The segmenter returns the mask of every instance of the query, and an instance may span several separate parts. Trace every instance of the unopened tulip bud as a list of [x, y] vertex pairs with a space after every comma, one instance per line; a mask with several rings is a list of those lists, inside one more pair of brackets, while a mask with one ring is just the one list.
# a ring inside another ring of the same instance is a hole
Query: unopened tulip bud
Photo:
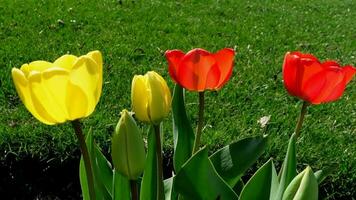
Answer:
[[285, 191], [283, 195], [283, 200], [301, 200], [305, 199], [312, 200], [317, 200], [318, 198], [318, 184], [315, 176], [313, 172], [309, 166], [308, 167], [295, 177], [288, 186]]
[[170, 110], [171, 104], [171, 94], [166, 82], [159, 74], [153, 71], [149, 71], [144, 75], [135, 75], [132, 82], [131, 98], [132, 100], [132, 108], [135, 113], [135, 117], [141, 121], [150, 123], [155, 124], [159, 124], [168, 114]]
[[117, 125], [114, 133], [112, 139], [112, 158], [114, 165], [115, 169], [121, 173], [126, 176], [131, 180], [136, 180], [143, 172], [145, 164], [145, 158], [146, 160], [143, 138], [142, 140], [142, 135], [133, 118], [126, 109], [121, 112], [121, 117]]

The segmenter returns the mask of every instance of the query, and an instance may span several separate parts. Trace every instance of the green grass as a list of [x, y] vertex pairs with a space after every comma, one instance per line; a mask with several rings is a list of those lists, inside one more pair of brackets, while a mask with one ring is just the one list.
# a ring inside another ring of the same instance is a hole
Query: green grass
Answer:
[[[52, 61], [61, 55], [67, 53], [81, 55], [97, 48], [104, 54], [104, 77], [103, 94], [95, 112], [88, 118], [83, 120], [87, 132], [91, 126], [97, 140], [107, 149], [111, 133], [118, 120], [120, 110], [130, 107], [130, 94], [131, 78], [136, 74], [142, 74], [149, 70], [154, 70], [163, 75], [172, 89], [174, 85], [167, 72], [167, 64], [163, 54], [168, 49], [180, 49], [187, 51], [198, 46], [214, 52], [225, 47], [236, 48], [236, 60], [232, 78], [220, 92], [206, 92], [206, 126], [203, 137], [203, 142], [208, 143], [212, 150], [240, 138], [268, 133], [272, 139], [269, 148], [261, 162], [272, 156], [280, 163], [283, 159], [286, 149], [288, 138], [293, 131], [302, 102], [286, 94], [282, 81], [281, 69], [284, 53], [296, 50], [313, 53], [322, 60], [335, 59], [344, 64], [355, 64], [356, 50], [356, 2], [351, 0], [339, 1], [335, 0], [261, 1], [171, 1], [124, 1], [121, 6], [116, 0], [94, 1], [26, 1], [0, 0], [0, 150], [2, 159], [11, 153], [21, 158], [24, 154], [45, 159], [67, 159], [73, 157], [77, 144], [69, 124], [54, 126], [47, 126], [40, 123], [32, 117], [21, 103], [11, 80], [11, 67], [19, 67], [24, 63], [42, 59]], [[298, 158], [301, 170], [308, 163], [315, 169], [328, 169], [332, 174], [323, 185], [327, 190], [328, 199], [355, 196], [356, 168], [356, 83], [354, 79], [348, 86], [341, 100], [331, 103], [310, 107], [302, 131], [302, 135], [297, 145]], [[196, 122], [197, 112], [197, 93], [187, 93], [188, 114], [192, 122]], [[165, 148], [169, 150], [172, 146], [171, 124], [168, 118], [165, 124]], [[272, 115], [267, 129], [261, 129], [257, 121], [265, 115]]]

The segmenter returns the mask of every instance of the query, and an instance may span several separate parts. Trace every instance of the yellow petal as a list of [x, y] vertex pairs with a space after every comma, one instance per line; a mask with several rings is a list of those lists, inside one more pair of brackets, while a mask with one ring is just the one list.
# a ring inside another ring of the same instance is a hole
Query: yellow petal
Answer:
[[59, 104], [55, 102], [55, 100], [51, 94], [47, 89], [43, 82], [41, 73], [35, 71], [31, 71], [29, 75], [29, 87], [31, 98], [33, 102], [33, 104], [38, 113], [42, 116], [47, 116], [43, 118], [49, 119], [47, 118], [49, 118], [53, 119], [55, 123], [61, 123], [65, 121], [66, 120], [66, 116], [62, 109], [59, 106]]
[[168, 115], [169, 112], [171, 108], [171, 102], [172, 102], [170, 89], [169, 88], [166, 82], [163, 78], [162, 76], [161, 76], [157, 73], [153, 71], [152, 72], [156, 74], [157, 74], [157, 78], [161, 84], [164, 91], [164, 95], [165, 109], [166, 114]]
[[41, 61], [41, 60], [39, 61], [34, 61], [28, 64], [29, 68], [28, 67], [29, 71], [29, 72], [34, 71], [42, 72], [43, 71], [53, 66], [53, 64], [49, 62], [45, 61]]
[[135, 75], [132, 81], [131, 92], [131, 94], [132, 108], [135, 113], [135, 117], [141, 121], [148, 122], [150, 122], [150, 119], [148, 115], [148, 99], [149, 93], [148, 95], [148, 90], [145, 78], [141, 75]]
[[94, 110], [97, 103], [96, 96], [96, 92], [99, 80], [99, 73], [97, 64], [94, 60], [87, 56], [82, 56], [77, 59], [77, 60], [74, 64], [74, 65], [70, 73], [70, 83], [73, 85], [78, 86], [85, 95], [87, 102], [86, 116], [90, 115]]
[[95, 94], [96, 102], [97, 104], [99, 100], [101, 95], [102, 90], [103, 74], [103, 62], [102, 55], [99, 50], [98, 52], [96, 49], [96, 51], [92, 51], [87, 54], [87, 56], [88, 56], [94, 60], [97, 64], [98, 69], [99, 73], [99, 79]]
[[65, 119], [68, 120], [69, 116], [67, 111], [68, 109], [66, 104], [67, 88], [69, 77], [69, 71], [65, 69], [57, 67], [53, 67], [42, 72], [42, 85], [46, 90], [50, 96], [56, 106], [60, 109], [62, 114], [63, 114]]
[[23, 64], [20, 69], [24, 74], [26, 76], [24, 77], [28, 77], [30, 71], [29, 66], [28, 64]]
[[88, 107], [88, 103], [86, 95], [79, 86], [73, 84], [69, 82], [67, 86], [67, 90], [66, 101], [65, 101], [69, 116], [68, 120], [73, 120], [81, 118], [87, 116]]
[[156, 72], [151, 71], [146, 74], [148, 81], [150, 89], [149, 104], [150, 117], [152, 122], [154, 123], [158, 123], [163, 120], [163, 119], [167, 114], [166, 109], [167, 111], [166, 104], [166, 91], [163, 87], [162, 85], [162, 81], [159, 77], [161, 76], [156, 73]]
[[38, 113], [33, 104], [32, 101], [28, 86], [28, 81], [24, 73], [20, 70], [16, 68], [12, 68], [12, 75], [13, 79], [17, 92], [25, 106], [34, 117], [43, 123], [50, 125], [54, 124], [54, 120], [50, 118], [46, 118], [46, 115], [43, 116]]
[[62, 56], [56, 60], [53, 64], [54, 67], [59, 67], [64, 69], [71, 70], [75, 62], [78, 58], [76, 56], [72, 55], [64, 55]]

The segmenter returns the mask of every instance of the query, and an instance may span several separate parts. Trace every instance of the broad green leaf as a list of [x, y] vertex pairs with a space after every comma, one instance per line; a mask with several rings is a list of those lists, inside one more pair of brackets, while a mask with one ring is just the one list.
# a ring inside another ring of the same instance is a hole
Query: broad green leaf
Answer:
[[[82, 192], [82, 195], [84, 200], [88, 200], [90, 199], [88, 185], [86, 171], [84, 163], [83, 156], [81, 156], [79, 167], [79, 175]], [[93, 152], [94, 145], [93, 144], [93, 139], [92, 135], [91, 130], [87, 133], [86, 138], [86, 144], [88, 151], [91, 162], [94, 155]], [[98, 196], [97, 190], [96, 192], [96, 196]], [[94, 188], [95, 186], [95, 179], [94, 181]], [[91, 165], [93, 165], [92, 162], [91, 163]]]
[[229, 200], [238, 199], [237, 195], [236, 195], [232, 189], [217, 173], [208, 157], [208, 152], [206, 148], [204, 148], [199, 151], [183, 165], [179, 172], [176, 175], [174, 179], [173, 187], [176, 192], [184, 197], [184, 199], [196, 199], [213, 200], [217, 199], [224, 200]]
[[260, 168], [255, 173], [246, 184], [242, 191], [240, 195], [240, 200], [251, 200], [255, 199], [262, 200], [269, 200], [270, 198], [271, 189], [273, 177], [273, 169], [273, 163], [271, 159], [270, 159]]
[[148, 135], [148, 146], [146, 162], [144, 173], [141, 184], [141, 187], [140, 200], [145, 200], [149, 199], [151, 200], [155, 200], [158, 198], [157, 195], [157, 189], [158, 191], [157, 184], [158, 179], [157, 168], [157, 164], [156, 145], [156, 141], [153, 128], [151, 126]]
[[280, 174], [280, 182], [279, 186], [275, 199], [278, 200], [282, 199], [283, 194], [285, 190], [291, 181], [293, 180], [297, 173], [296, 168], [296, 151], [295, 147], [296, 139], [295, 134], [293, 134], [290, 139], [285, 159], [283, 163], [282, 168]]
[[314, 174], [309, 166], [305, 169], [305, 170], [296, 176], [291, 182], [286, 189], [283, 195], [283, 200], [317, 200], [318, 198], [318, 185], [317, 180]]
[[130, 183], [128, 179], [123, 175], [118, 172], [119, 171], [113, 170], [113, 175], [112, 188], [113, 200], [129, 200], [131, 199], [130, 194]]
[[178, 198], [177, 194], [176, 196], [174, 189], [173, 191], [173, 183], [174, 177], [171, 177], [165, 180], [164, 181], [164, 186], [165, 200], [177, 200]]
[[99, 147], [94, 142], [95, 154], [95, 158], [93, 164], [92, 164], [95, 171], [95, 180], [97, 183], [98, 184], [102, 185], [106, 191], [104, 192], [110, 194], [111, 197], [112, 195], [112, 187], [113, 175], [113, 171], [112, 167], [110, 163], [102, 153]]
[[195, 136], [189, 120], [188, 119], [185, 108], [184, 95], [184, 89], [177, 84], [176, 84], [173, 95], [172, 106], [173, 127], [174, 149], [173, 162], [175, 171], [178, 172], [183, 164], [190, 158], [192, 152], [194, 140]]
[[251, 165], [257, 161], [257, 160], [262, 154], [267, 146], [267, 137], [256, 137], [252, 138], [247, 138], [233, 143], [222, 148], [209, 157], [219, 175], [232, 187], [239, 181], [243, 174]]
[[90, 199], [89, 194], [88, 184], [87, 179], [86, 172], [84, 164], [83, 158], [80, 159], [79, 170], [79, 174], [80, 182], [82, 193], [83, 200], [88, 200]]
[[239, 180], [235, 185], [233, 188], [234, 192], [239, 196], [241, 192], [244, 187], [244, 183], [241, 178], [240, 180], [239, 178]]
[[[104, 156], [96, 145], [92, 136], [91, 131], [89, 131], [86, 138], [86, 143], [91, 163], [93, 173], [95, 193], [97, 199], [111, 199], [111, 186], [104, 186], [112, 183], [112, 176], [111, 172], [106, 171], [111, 169], [110, 165]], [[85, 200], [89, 199], [89, 192], [87, 183], [87, 179], [85, 167], [83, 157], [81, 157], [79, 168], [80, 181], [82, 190], [83, 199]]]
[[278, 191], [279, 186], [279, 182], [276, 170], [274, 165], [272, 162], [272, 170], [271, 185], [270, 199], [272, 199], [272, 200], [276, 198], [276, 195]]

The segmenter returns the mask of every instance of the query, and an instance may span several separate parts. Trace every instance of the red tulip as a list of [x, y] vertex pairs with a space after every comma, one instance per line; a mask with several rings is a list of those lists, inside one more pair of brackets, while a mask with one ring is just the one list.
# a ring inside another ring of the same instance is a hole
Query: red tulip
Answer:
[[168, 61], [169, 65], [169, 73], [173, 80], [180, 85], [188, 90], [201, 92], [205, 90], [218, 90], [228, 81], [231, 76], [232, 72], [234, 56], [235, 53], [233, 49], [227, 48], [221, 50], [216, 53], [211, 53], [203, 49], [196, 48], [192, 50], [185, 54], [179, 50], [170, 50], [166, 51], [165, 55]]
[[303, 54], [299, 52], [288, 53], [285, 56], [283, 67], [283, 74], [284, 84], [288, 92], [292, 95], [300, 98], [312, 104], [319, 104], [334, 101], [340, 98], [344, 91], [346, 86], [351, 80], [353, 76], [356, 72], [356, 68], [349, 65], [342, 67], [335, 61], [326, 61], [321, 64], [317, 58], [310, 54]]

